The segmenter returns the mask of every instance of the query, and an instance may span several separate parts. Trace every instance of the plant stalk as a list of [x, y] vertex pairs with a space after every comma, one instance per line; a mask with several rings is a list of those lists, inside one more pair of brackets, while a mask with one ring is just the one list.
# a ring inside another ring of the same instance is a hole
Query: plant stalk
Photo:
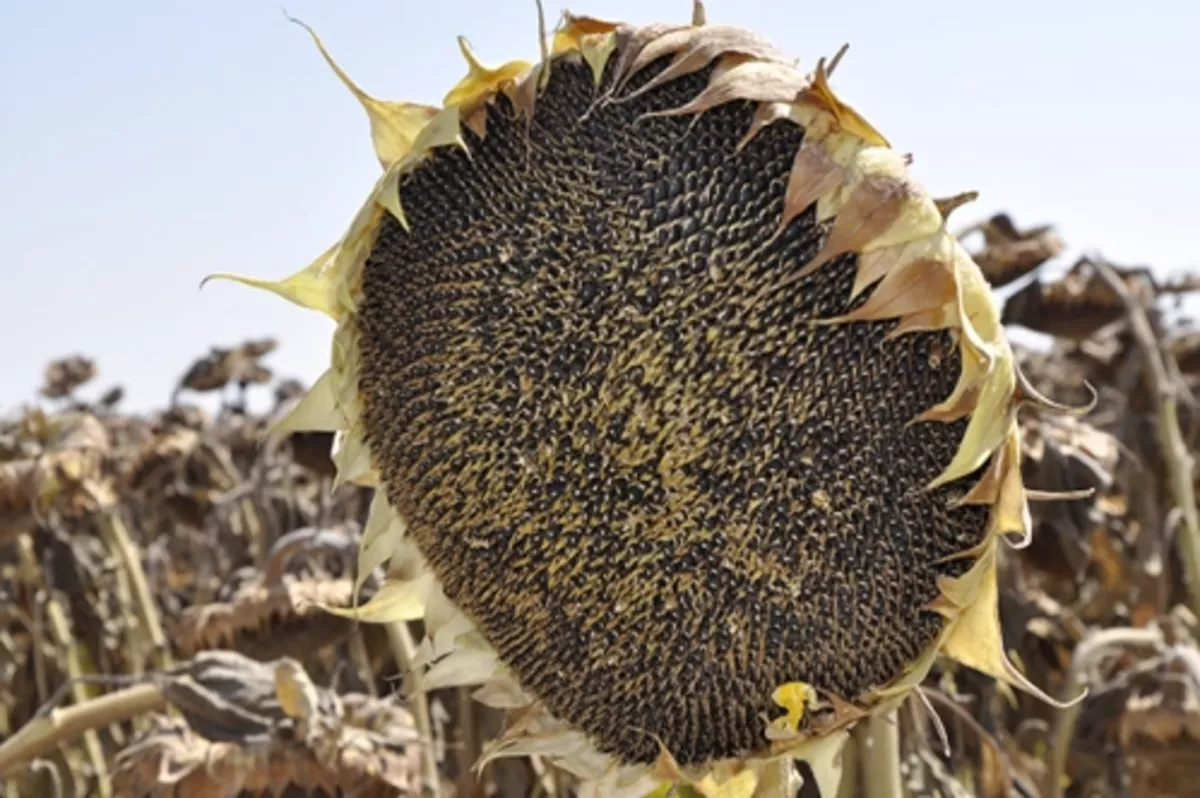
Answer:
[[898, 711], [893, 709], [885, 713], [871, 716], [855, 728], [854, 741], [860, 766], [859, 770], [865, 798], [903, 798], [903, 784], [900, 771], [900, 740]]
[[[1062, 698], [1070, 701], [1086, 686], [1088, 671], [1105, 651], [1118, 646], [1141, 646], [1160, 647], [1166, 645], [1161, 630], [1156, 627], [1141, 628], [1112, 628], [1095, 631], [1079, 642], [1075, 649], [1066, 675]], [[1052, 738], [1052, 746], [1045, 778], [1044, 794], [1052, 798], [1064, 798], [1067, 759], [1076, 723], [1082, 707], [1082, 701], [1077, 701], [1058, 711]]]
[[397, 666], [403, 675], [405, 692], [408, 697], [417, 727], [424, 741], [423, 750], [423, 761], [427, 785], [435, 798], [440, 798], [440, 778], [438, 766], [434, 751], [433, 725], [427, 695], [423, 688], [421, 674], [413, 665], [416, 653], [416, 645], [406, 622], [400, 621], [386, 624], [386, 629], [393, 651]]
[[1158, 436], [1169, 475], [1172, 497], [1183, 518], [1183, 524], [1176, 537], [1187, 589], [1190, 609], [1200, 618], [1200, 517], [1193, 482], [1193, 461], [1180, 429], [1178, 413], [1177, 381], [1172, 379], [1167, 360], [1170, 356], [1164, 352], [1152, 328], [1142, 303], [1108, 264], [1098, 260], [1093, 263], [1098, 273], [1123, 302], [1131, 329], [1144, 355], [1147, 376], [1154, 391], [1157, 405], [1156, 419]]
[[158, 688], [151, 684], [141, 684], [94, 698], [62, 709], [54, 709], [45, 715], [33, 719], [0, 745], [0, 780], [16, 768], [27, 764], [34, 759], [52, 754], [60, 745], [71, 742], [81, 734], [95, 736], [98, 728], [123, 721], [143, 713], [162, 710], [166, 703]]
[[115, 512], [105, 515], [104, 531], [119, 558], [129, 581], [141, 625], [150, 643], [155, 668], [160, 671], [168, 669], [172, 664], [172, 659], [155, 602], [149, 587], [138, 550], [121, 518]]

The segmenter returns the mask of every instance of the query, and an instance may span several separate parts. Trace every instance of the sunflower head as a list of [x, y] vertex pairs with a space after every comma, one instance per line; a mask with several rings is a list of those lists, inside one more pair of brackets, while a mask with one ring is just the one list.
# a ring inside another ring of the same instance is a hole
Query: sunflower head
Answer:
[[938, 653], [1035, 693], [1003, 653], [997, 614], [996, 567], [1002, 541], [1023, 541], [1030, 531], [1015, 414], [1022, 401], [1044, 402], [1019, 377], [983, 274], [946, 228], [945, 218], [962, 197], [936, 201], [910, 176], [908, 159], [832, 90], [824, 59], [808, 74], [750, 30], [707, 23], [700, 11], [689, 24], [633, 26], [566, 14], [536, 61], [485, 66], [460, 39], [469, 71], [437, 108], [377, 100], [361, 90], [321, 51], [366, 110], [383, 174], [342, 239], [304, 270], [277, 283], [238, 277], [337, 320], [330, 367], [280, 428], [334, 431], [339, 479], [378, 488], [359, 558], [362, 574], [390, 560], [397, 579], [357, 612], [374, 620], [424, 618], [429, 635], [419, 653], [427, 687], [477, 684], [480, 701], [524, 710], [487, 755], [547, 754], [596, 789], [640, 793], [681, 781], [705, 795], [764, 795], [805, 758], [826, 787], [836, 782], [838, 752], [849, 729], [866, 715], [893, 707], [922, 680]]

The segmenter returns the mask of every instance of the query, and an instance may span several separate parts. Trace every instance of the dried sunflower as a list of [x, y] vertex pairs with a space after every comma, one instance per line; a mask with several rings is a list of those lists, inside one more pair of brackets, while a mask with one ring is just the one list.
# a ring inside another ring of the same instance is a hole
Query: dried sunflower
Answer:
[[1030, 524], [1015, 415], [1023, 401], [1044, 402], [1020, 378], [984, 277], [944, 224], [955, 201], [934, 201], [908, 173], [909, 160], [831, 89], [824, 60], [809, 75], [750, 30], [706, 23], [699, 5], [691, 23], [633, 26], [566, 14], [537, 61], [484, 66], [460, 38], [469, 71], [437, 108], [375, 99], [355, 85], [312, 34], [323, 55], [366, 110], [383, 174], [343, 238], [302, 271], [277, 283], [226, 274], [336, 319], [331, 365], [279, 429], [334, 431], [339, 480], [378, 488], [359, 557], [363, 575], [390, 558], [396, 579], [358, 611], [369, 619], [424, 618], [429, 635], [419, 651], [428, 686], [479, 685], [479, 700], [522, 712], [484, 756], [547, 755], [601, 794], [639, 794], [684, 781], [706, 795], [766, 794], [795, 778], [792, 759], [806, 760], [829, 795], [847, 731], [864, 716], [894, 707], [922, 680], [938, 653], [1041, 696], [1005, 658], [998, 621], [996, 571], [1001, 541], [1027, 539]]

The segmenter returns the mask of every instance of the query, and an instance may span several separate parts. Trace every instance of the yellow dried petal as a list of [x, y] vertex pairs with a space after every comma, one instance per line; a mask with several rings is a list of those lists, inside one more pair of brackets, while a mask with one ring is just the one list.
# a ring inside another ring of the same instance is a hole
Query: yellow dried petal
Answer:
[[581, 43], [581, 53], [584, 60], [592, 70], [593, 77], [597, 85], [601, 82], [605, 68], [616, 47], [616, 38], [614, 34], [609, 33], [584, 37]]
[[456, 105], [442, 109], [437, 115], [421, 132], [414, 145], [414, 157], [418, 157], [438, 147], [457, 146], [467, 151], [466, 143], [462, 138], [460, 126], [460, 110]]
[[958, 502], [964, 505], [990, 505], [996, 502], [999, 497], [1002, 483], [1007, 473], [1004, 457], [998, 454], [993, 459], [986, 471], [976, 484]]
[[993, 505], [989, 526], [989, 534], [1003, 536], [1014, 548], [1022, 548], [1030, 542], [1032, 534], [1032, 520], [1020, 468], [1020, 431], [1014, 419], [1010, 424], [1007, 438], [999, 456], [1002, 475], [996, 500]]
[[319, 311], [336, 320], [341, 317], [332, 300], [332, 266], [340, 245], [334, 244], [302, 270], [282, 280], [272, 281], [229, 273], [213, 273], [204, 278], [201, 287], [211, 280], [227, 280], [269, 291], [307, 309]]
[[485, 745], [483, 753], [476, 762], [474, 768], [478, 772], [495, 760], [502, 757], [539, 756], [541, 757], [568, 758], [588, 749], [590, 744], [585, 736], [579, 732], [557, 729], [547, 733], [533, 734], [519, 738], [502, 738]]
[[403, 226], [405, 230], [409, 230], [408, 222], [402, 207], [399, 192], [399, 183], [400, 169], [394, 168], [389, 170], [380, 184], [376, 201], [383, 207]]
[[[998, 308], [992, 297], [992, 289], [968, 254], [955, 240], [951, 242], [957, 283], [959, 287], [960, 328], [968, 346], [975, 349], [979, 355], [990, 362], [995, 359], [997, 346], [1005, 347]], [[1010, 362], [1009, 371], [1014, 368]]]
[[364, 485], [374, 484], [371, 476], [373, 471], [369, 449], [364, 436], [361, 424], [350, 431], [339, 435], [332, 457], [337, 469], [337, 476], [335, 480], [335, 487], [348, 483]]
[[[413, 659], [412, 666], [418, 668], [426, 668], [432, 665], [434, 661], [455, 650], [460, 637], [473, 630], [473, 626], [465, 616], [452, 623], [438, 628], [431, 634], [427, 632], [426, 636], [418, 646], [416, 654]], [[436, 597], [435, 593], [435, 599], [431, 599], [430, 606], [427, 610], [426, 619], [428, 623]]]
[[759, 104], [757, 108], [750, 128], [736, 146], [735, 152], [739, 153], [764, 129], [774, 123], [789, 117], [790, 104], [781, 102]]
[[510, 678], [493, 678], [472, 692], [472, 698], [487, 706], [496, 709], [507, 710], [520, 709], [531, 705], [534, 700], [517, 686]]
[[930, 236], [874, 249], [863, 254], [859, 260], [859, 266], [850, 298], [855, 298], [888, 273], [901, 268], [910, 263], [920, 260], [934, 260], [945, 263], [954, 263], [953, 250], [950, 239], [945, 236]]
[[757, 774], [747, 768], [723, 783], [718, 783], [711, 773], [699, 781], [692, 783], [693, 788], [706, 798], [751, 798], [756, 790], [758, 782]]
[[457, 649], [433, 665], [423, 678], [423, 686], [428, 690], [480, 685], [492, 678], [500, 664], [498, 656], [494, 651], [487, 650]]
[[844, 182], [846, 175], [845, 171], [823, 147], [806, 141], [797, 151], [789, 177], [780, 229], [785, 228], [792, 220], [820, 198], [827, 195]]
[[[917, 687], [924, 681], [936, 660], [938, 653], [937, 649], [930, 649], [915, 662], [909, 665], [901, 677], [876, 691], [880, 703], [875, 707], [875, 711], [883, 712], [895, 705], [903, 702], [911, 693], [913, 689]], [[945, 597], [939, 597], [943, 602]], [[952, 610], [949, 614], [954, 615]]]
[[945, 264], [931, 260], [913, 262], [893, 271], [885, 277], [871, 296], [861, 306], [842, 316], [831, 319], [825, 323], [837, 323], [857, 321], [877, 321], [912, 315], [950, 304], [954, 301], [955, 293], [953, 275]]
[[[865, 253], [878, 249], [916, 241], [934, 234], [941, 224], [934, 205], [928, 200], [919, 184], [908, 176], [903, 158], [891, 150], [875, 147], [855, 149], [852, 163], [843, 169], [851, 178], [836, 186], [819, 200], [836, 219], [819, 253], [799, 274], [812, 274], [831, 260], [845, 253]], [[838, 163], [834, 156], [826, 154], [827, 162]]]
[[739, 55], [762, 61], [788, 63], [787, 59], [769, 42], [760, 36], [744, 29], [725, 25], [707, 25], [699, 27], [685, 27], [662, 36], [647, 45], [633, 62], [632, 73], [664, 55], [675, 53], [673, 62], [642, 86], [626, 95], [625, 100], [633, 99], [678, 78], [701, 70], [718, 57]]
[[332, 388], [338, 410], [348, 421], [348, 429], [358, 422], [361, 417], [358, 394], [358, 386], [360, 366], [357, 344], [357, 330], [349, 320], [338, 325], [333, 337], [331, 357]]
[[715, 72], [707, 87], [691, 101], [677, 108], [654, 112], [647, 116], [670, 116], [701, 113], [725, 103], [738, 100], [772, 103], [790, 100], [803, 86], [803, 80], [789, 64], [748, 60], [741, 56], [727, 56], [723, 63], [726, 67]]
[[[969, 601], [952, 623], [940, 649], [944, 655], [964, 665], [1030, 694], [1056, 707], [1063, 708], [1082, 699], [1086, 692], [1066, 703], [1057, 701], [1028, 680], [1011, 662], [1004, 650], [999, 618], [996, 564], [997, 553], [994, 544], [962, 579], [961, 590], [951, 589], [951, 601], [957, 601], [969, 594]], [[946, 580], [956, 583], [960, 580]]]
[[[555, 760], [556, 767], [575, 776], [585, 783], [603, 778], [612, 769], [612, 758], [589, 747]], [[636, 783], [632, 789], [617, 785], [612, 789], [596, 794], [605, 798], [645, 798], [646, 794], [652, 790], [655, 783], [654, 779], [647, 779], [640, 783]], [[582, 789], [578, 794], [579, 798], [585, 798]]]
[[796, 732], [803, 718], [814, 695], [813, 690], [808, 684], [801, 682], [791, 682], [780, 686], [773, 693], [772, 700], [778, 705], [786, 710], [786, 715], [773, 721], [772, 727], [783, 731]]
[[590, 36], [601, 36], [614, 33], [618, 27], [616, 23], [589, 16], [577, 16], [565, 11], [558, 28], [555, 32], [551, 46], [551, 55], [558, 55], [581, 50], [583, 38]]
[[423, 618], [428, 595], [433, 586], [433, 576], [423, 575], [413, 580], [385, 582], [378, 592], [364, 605], [345, 608], [329, 606], [321, 606], [325, 611], [338, 616], [367, 623], [388, 623], [415, 620]]
[[379, 488], [373, 497], [358, 554], [354, 601], [356, 605], [358, 591], [373, 570], [389, 559], [403, 541], [406, 529], [404, 522], [391, 508], [387, 501], [385, 491]]
[[335, 390], [335, 378], [332, 370], [326, 370], [314, 383], [300, 401], [284, 416], [272, 424], [268, 431], [269, 435], [300, 431], [335, 432], [348, 429], [346, 418], [338, 411]]
[[326, 301], [331, 307], [335, 319], [342, 323], [354, 315], [357, 302], [358, 278], [385, 210], [379, 201], [380, 192], [389, 179], [392, 169], [380, 177], [367, 200], [355, 215], [341, 241], [337, 246], [323, 275], [326, 279], [328, 295]]
[[495, 68], [484, 66], [473, 53], [465, 37], [459, 36], [458, 43], [461, 51], [468, 64], [468, 74], [455, 85], [446, 95], [443, 101], [443, 106], [452, 107], [472, 104], [498, 91], [507, 83], [514, 81], [533, 67], [530, 62], [523, 60], [511, 60]]
[[891, 147], [886, 138], [867, 122], [865, 118], [851, 107], [840, 100], [834, 93], [828, 82], [828, 74], [825, 67], [825, 62], [822, 58], [818, 63], [815, 74], [809, 87], [800, 94], [798, 101], [810, 103], [831, 115], [841, 129], [860, 138], [869, 144], [882, 147]]
[[664, 56], [679, 53], [687, 49], [695, 33], [694, 27], [686, 26], [677, 26], [672, 29], [662, 31], [639, 48], [630, 47], [628, 51], [634, 53], [626, 68], [625, 74], [632, 75], [639, 72], [651, 63]]
[[291, 658], [284, 658], [274, 667], [273, 676], [276, 698], [282, 711], [291, 718], [308, 719], [318, 710], [319, 698], [315, 686], [301, 665]]
[[958, 320], [958, 312], [957, 307], [943, 307], [902, 318], [894, 329], [884, 339], [891, 340], [908, 333], [944, 330], [952, 327]]
[[357, 85], [332, 57], [315, 31], [307, 24], [297, 19], [289, 17], [291, 21], [305, 29], [310, 35], [324, 59], [340, 80], [362, 105], [369, 118], [374, 148], [382, 167], [386, 170], [408, 154], [419, 132], [439, 111], [436, 107], [413, 103], [392, 101], [381, 101], [367, 94]]
[[962, 441], [951, 462], [938, 477], [929, 484], [932, 489], [968, 475], [980, 467], [1001, 444], [1016, 414], [1016, 407], [1013, 401], [1013, 390], [1015, 381], [1011, 364], [1011, 354], [1006, 354], [983, 382], [976, 404]]
[[592, 71], [595, 82], [599, 84], [605, 67], [616, 47], [616, 24], [595, 18], [575, 16], [565, 12], [561, 23], [554, 35], [550, 50], [552, 55], [560, 55], [571, 52], [579, 52]]

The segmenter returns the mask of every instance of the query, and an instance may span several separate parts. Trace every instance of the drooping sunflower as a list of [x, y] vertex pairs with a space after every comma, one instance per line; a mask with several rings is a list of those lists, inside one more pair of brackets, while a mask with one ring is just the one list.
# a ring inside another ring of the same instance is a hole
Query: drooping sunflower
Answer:
[[1002, 543], [1026, 540], [1030, 526], [1015, 415], [1023, 402], [1041, 402], [1018, 373], [986, 281], [945, 225], [958, 199], [936, 201], [911, 177], [908, 159], [833, 91], [824, 59], [808, 74], [754, 32], [705, 22], [700, 4], [690, 24], [625, 25], [566, 13], [536, 61], [484, 66], [460, 38], [469, 71], [438, 108], [374, 99], [351, 81], [312, 34], [322, 54], [366, 110], [383, 173], [343, 238], [302, 271], [277, 283], [224, 274], [335, 318], [331, 365], [280, 429], [334, 431], [339, 479], [377, 488], [360, 555], [361, 574], [387, 562], [398, 577], [362, 609], [362, 618], [424, 620], [428, 634], [418, 654], [427, 686], [476, 685], [479, 700], [513, 710], [511, 726], [485, 755], [545, 755], [599, 794], [638, 794], [683, 781], [707, 795], [771, 794], [805, 759], [828, 795], [838, 776], [838, 752], [853, 725], [902, 701], [941, 655], [1042, 696], [1005, 658], [998, 622], [996, 570]]

